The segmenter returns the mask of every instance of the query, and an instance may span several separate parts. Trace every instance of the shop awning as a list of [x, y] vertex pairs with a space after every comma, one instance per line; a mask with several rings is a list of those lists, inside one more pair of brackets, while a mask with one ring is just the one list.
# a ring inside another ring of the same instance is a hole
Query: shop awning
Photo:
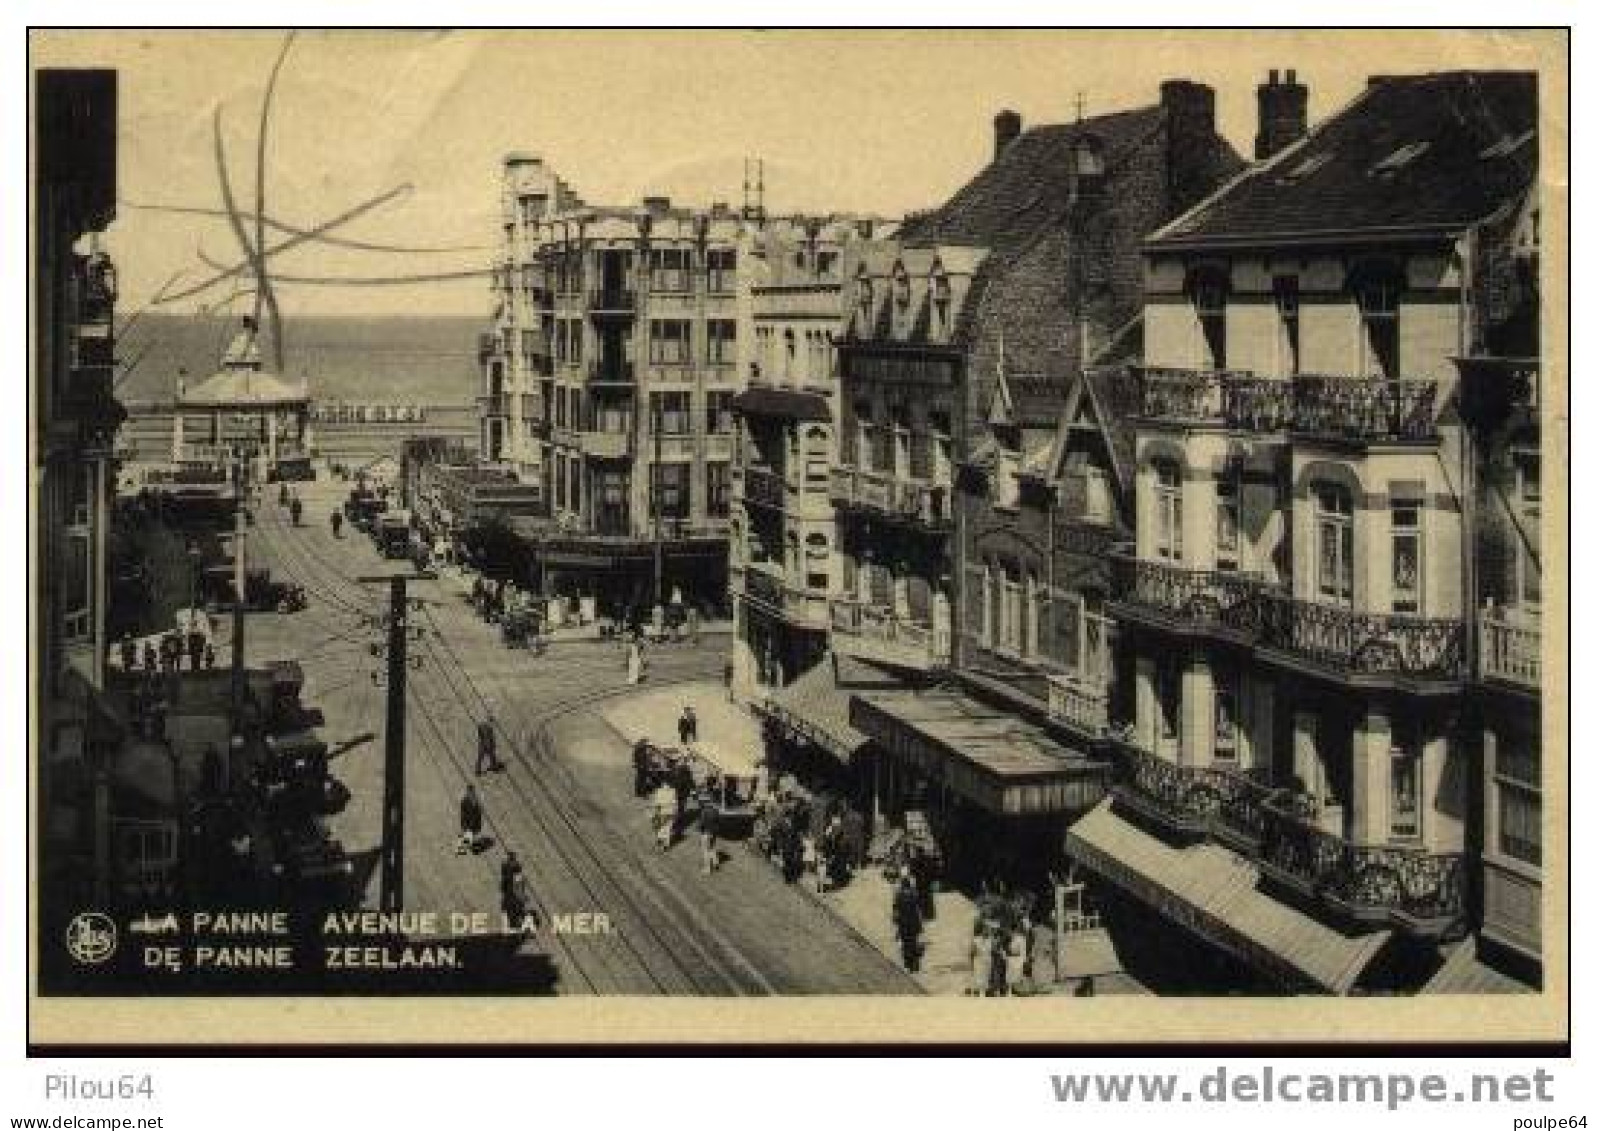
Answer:
[[957, 691], [940, 688], [918, 691], [856, 693], [851, 700], [850, 723], [900, 759], [967, 800], [991, 812], [1004, 815], [1031, 815], [1074, 812], [1086, 809], [1104, 797], [1108, 765], [1060, 743], [1037, 726]]
[[851, 693], [858, 687], [890, 685], [891, 678], [862, 663], [829, 655], [787, 686], [777, 690], [755, 706], [755, 710], [814, 744], [823, 747], [845, 764], [871, 739], [852, 725], [849, 718]]
[[1537, 992], [1534, 987], [1518, 980], [1482, 962], [1477, 953], [1476, 940], [1472, 937], [1459, 944], [1421, 992], [1427, 994], [1470, 995], [1487, 994], [1520, 994]]
[[1066, 852], [1084, 867], [1147, 904], [1166, 917], [1287, 986], [1346, 995], [1389, 938], [1388, 929], [1349, 936], [1258, 890], [1258, 869], [1245, 858], [1209, 841], [1184, 848], [1172, 847], [1116, 814], [1107, 800], [1077, 821], [1067, 834]]
[[751, 387], [733, 399], [734, 410], [745, 415], [767, 416], [793, 420], [826, 422], [832, 418], [826, 398], [818, 394], [786, 389]]

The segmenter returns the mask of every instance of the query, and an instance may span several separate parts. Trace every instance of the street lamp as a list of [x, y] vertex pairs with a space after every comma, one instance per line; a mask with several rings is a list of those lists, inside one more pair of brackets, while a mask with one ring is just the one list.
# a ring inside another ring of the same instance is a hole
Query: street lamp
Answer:
[[199, 607], [199, 577], [201, 554], [199, 547], [191, 538], [187, 544], [187, 554], [190, 571], [190, 598], [189, 606], [191, 610]]

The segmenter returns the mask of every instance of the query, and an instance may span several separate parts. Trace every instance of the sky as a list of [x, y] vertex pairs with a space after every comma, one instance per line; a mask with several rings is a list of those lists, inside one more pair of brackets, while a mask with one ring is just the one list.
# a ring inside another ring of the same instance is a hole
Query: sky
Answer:
[[[768, 210], [896, 214], [940, 204], [991, 159], [993, 114], [1011, 107], [1030, 125], [1075, 120], [1078, 98], [1086, 116], [1152, 104], [1164, 78], [1190, 78], [1215, 87], [1219, 129], [1248, 158], [1256, 127], [1256, 87], [1270, 69], [1293, 68], [1309, 87], [1311, 123], [1332, 113], [1363, 89], [1368, 75], [1468, 68], [1533, 68], [1558, 42], [1528, 33], [942, 31], [830, 32], [345, 31], [296, 32], [279, 77], [268, 140], [266, 213], [295, 227], [315, 226], [381, 194], [400, 191], [337, 232], [362, 241], [444, 252], [372, 253], [306, 243], [273, 258], [274, 274], [364, 278], [483, 269], [494, 258], [501, 158], [512, 149], [538, 154], [592, 204], [630, 204], [654, 192], [686, 203], [741, 202], [744, 157], [763, 157]], [[232, 264], [242, 255], [225, 219], [159, 212], [147, 205], [222, 206], [212, 122], [220, 106], [232, 188], [246, 209], [254, 200], [255, 144], [261, 100], [285, 33], [268, 31], [36, 32], [30, 41], [35, 66], [107, 66], [119, 69], [119, 210], [103, 244], [117, 260], [124, 314], [143, 308], [175, 274], [174, 292], [213, 277], [202, 256]], [[488, 314], [487, 281], [421, 285], [277, 285], [284, 314]], [[205, 304], [242, 311], [247, 303], [225, 285], [152, 309], [188, 313]]]

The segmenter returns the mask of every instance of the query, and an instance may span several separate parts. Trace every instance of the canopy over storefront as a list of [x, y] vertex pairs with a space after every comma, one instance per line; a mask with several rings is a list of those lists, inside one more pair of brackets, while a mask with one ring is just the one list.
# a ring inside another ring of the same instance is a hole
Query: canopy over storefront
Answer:
[[1177, 849], [1122, 818], [1107, 800], [1076, 822], [1067, 833], [1066, 852], [1084, 867], [1220, 949], [1235, 956], [1287, 988], [1342, 995], [1348, 993], [1390, 937], [1389, 929], [1349, 936], [1258, 890], [1259, 871], [1248, 859], [1210, 841]]
[[850, 697], [857, 690], [890, 688], [898, 684], [896, 679], [865, 663], [834, 655], [824, 658], [792, 683], [775, 691], [754, 706], [757, 712], [775, 721], [792, 733], [826, 750], [846, 766], [869, 741], [869, 737], [850, 723]]
[[850, 721], [859, 731], [881, 744], [888, 752], [975, 805], [995, 814], [1014, 816], [1080, 812], [1103, 798], [1109, 765], [1053, 740], [1043, 729], [959, 691], [941, 687], [927, 690], [859, 693], [852, 698]]

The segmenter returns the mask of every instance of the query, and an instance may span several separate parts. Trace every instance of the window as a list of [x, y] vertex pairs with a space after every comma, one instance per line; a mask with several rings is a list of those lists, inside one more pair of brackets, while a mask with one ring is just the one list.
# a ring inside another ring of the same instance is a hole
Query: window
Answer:
[[655, 512], [661, 519], [686, 520], [690, 512], [690, 465], [686, 463], [658, 463], [652, 465], [653, 501]]
[[1297, 374], [1300, 370], [1299, 285], [1297, 278], [1290, 276], [1278, 276], [1273, 279], [1273, 290], [1278, 322], [1277, 357], [1277, 371], [1287, 375]]
[[1158, 663], [1155, 672], [1154, 690], [1156, 701], [1159, 746], [1167, 748], [1179, 742], [1180, 687], [1180, 671], [1174, 661], [1166, 659]]
[[1217, 762], [1235, 762], [1239, 756], [1239, 703], [1235, 675], [1217, 669], [1214, 674], [1214, 734], [1213, 757]]
[[732, 409], [733, 393], [729, 391], [711, 391], [706, 394], [706, 426], [708, 433], [716, 435], [729, 434], [733, 431], [734, 419]]
[[567, 389], [562, 386], [555, 389], [555, 427], [564, 429], [567, 425]]
[[1191, 299], [1199, 327], [1206, 356], [1202, 359], [1206, 368], [1220, 369], [1226, 366], [1226, 288], [1218, 278], [1204, 277], [1193, 283], [1191, 291]]
[[1014, 508], [1018, 506], [1020, 489], [1019, 484], [1019, 454], [1008, 449], [999, 451], [997, 474], [997, 492], [996, 505], [1005, 508]]
[[1391, 803], [1389, 809], [1389, 822], [1392, 837], [1404, 840], [1414, 840], [1420, 836], [1420, 760], [1418, 747], [1408, 739], [1401, 741], [1393, 734], [1391, 765]]
[[903, 311], [910, 305], [910, 282], [907, 272], [901, 264], [895, 267], [893, 278], [893, 300], [896, 307]]
[[735, 249], [712, 249], [706, 252], [706, 266], [708, 278], [708, 289], [714, 293], [729, 293], [736, 290], [737, 253]]
[[993, 594], [994, 585], [991, 565], [984, 564], [976, 578], [978, 585], [971, 604], [975, 631], [978, 639], [983, 646], [991, 647], [994, 640], [994, 624], [991, 612], [994, 599]]
[[655, 422], [654, 427], [661, 435], [690, 435], [692, 431], [691, 408], [691, 395], [688, 391], [652, 393], [650, 397], [651, 418]]
[[682, 248], [652, 248], [648, 254], [651, 290], [665, 292], [681, 292], [689, 290], [691, 285], [691, 250]]
[[706, 324], [708, 352], [708, 359], [711, 364], [730, 364], [735, 361], [737, 330], [736, 320], [726, 319], [709, 319]]
[[1351, 497], [1345, 488], [1338, 486], [1321, 486], [1316, 490], [1317, 558], [1317, 586], [1319, 597], [1323, 602], [1349, 607], [1353, 599], [1352, 575], [1354, 542]]
[[730, 514], [731, 489], [731, 465], [724, 461], [713, 461], [706, 464], [707, 515], [713, 518], [724, 518]]
[[580, 512], [582, 505], [581, 475], [582, 465], [579, 459], [571, 459], [567, 464], [569, 479], [568, 501], [570, 510]]
[[835, 271], [838, 257], [836, 251], [817, 251], [816, 262], [816, 270], [818, 275], [824, 277], [831, 277]]
[[1154, 550], [1156, 557], [1170, 561], [1181, 561], [1183, 553], [1182, 481], [1180, 470], [1170, 461], [1162, 460], [1154, 463]]
[[92, 465], [67, 469], [64, 473], [68, 478], [65, 512], [66, 528], [63, 549], [65, 559], [62, 565], [62, 631], [67, 640], [87, 639], [92, 631], [94, 590], [92, 572], [91, 516], [94, 469]]
[[1002, 572], [1001, 612], [1000, 619], [1000, 649], [1019, 655], [1023, 648], [1023, 630], [1022, 587], [1018, 571], [1006, 565]]
[[1038, 648], [1041, 606], [1041, 589], [1034, 574], [1028, 573], [1025, 581], [1024, 602], [1022, 613], [1022, 623], [1021, 654], [1027, 657], [1036, 656]]
[[1369, 281], [1360, 286], [1356, 296], [1361, 322], [1360, 349], [1361, 372], [1368, 376], [1379, 376], [1394, 380], [1400, 378], [1399, 333], [1399, 289], [1394, 281]]
[[939, 272], [932, 280], [932, 333], [939, 338], [946, 337], [950, 330], [949, 322], [951, 307], [951, 295], [950, 286], [947, 276]]
[[1216, 482], [1216, 565], [1219, 570], [1235, 571], [1241, 569], [1241, 533], [1240, 472], [1233, 468], [1226, 471]]
[[565, 457], [557, 454], [555, 458], [554, 470], [555, 500], [556, 506], [563, 509], [566, 505], [566, 491], [567, 479], [565, 469]]
[[1516, 539], [1516, 569], [1519, 599], [1522, 604], [1533, 607], [1540, 606], [1540, 578], [1539, 555], [1541, 495], [1540, 490], [1540, 453], [1525, 452], [1517, 455], [1516, 466], [1518, 514], [1520, 527]]
[[650, 325], [650, 363], [661, 365], [685, 365], [691, 362], [691, 323], [686, 320], [669, 319], [665, 320], [651, 320]]
[[1079, 674], [1082, 649], [1082, 601], [1078, 594], [1056, 593], [1053, 602], [1053, 632], [1054, 658], [1067, 668]]
[[1497, 752], [1494, 782], [1497, 794], [1497, 850], [1504, 855], [1540, 867], [1542, 860], [1540, 753], [1539, 744], [1533, 735], [1504, 735]]
[[1422, 509], [1418, 502], [1393, 500], [1391, 513], [1392, 531], [1392, 612], [1417, 614], [1422, 611], [1423, 569]]

